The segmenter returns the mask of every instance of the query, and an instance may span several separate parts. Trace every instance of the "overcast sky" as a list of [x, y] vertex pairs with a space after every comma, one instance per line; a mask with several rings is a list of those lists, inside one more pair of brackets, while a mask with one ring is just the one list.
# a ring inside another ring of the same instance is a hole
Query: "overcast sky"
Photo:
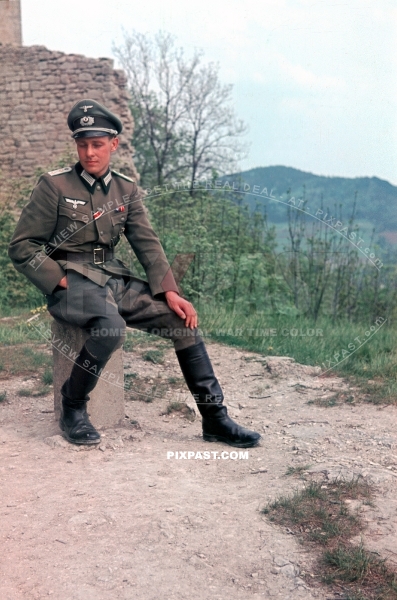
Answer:
[[112, 43], [123, 44], [123, 30], [135, 29], [143, 33], [153, 33], [161, 29], [175, 34], [187, 53], [196, 48], [203, 48], [205, 60], [219, 62], [222, 82], [233, 84], [233, 98], [236, 112], [249, 126], [248, 140], [251, 144], [249, 156], [241, 165], [244, 169], [261, 166], [284, 165], [323, 175], [355, 176], [377, 176], [397, 185], [397, 3], [393, 0], [348, 0], [344, 1], [314, 0], [174, 0], [170, 2], [118, 0], [21, 0], [24, 45], [42, 44], [53, 50], [83, 54], [91, 57], [112, 56]]

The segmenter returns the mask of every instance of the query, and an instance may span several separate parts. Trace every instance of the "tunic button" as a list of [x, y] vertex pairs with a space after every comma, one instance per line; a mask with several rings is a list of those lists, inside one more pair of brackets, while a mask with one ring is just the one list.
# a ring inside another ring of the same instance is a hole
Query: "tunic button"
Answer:
[[100, 231], [100, 235], [103, 235], [104, 232], [102, 231]]
[[98, 190], [102, 189], [100, 188], [102, 187], [98, 184], [96, 188]]
[[76, 217], [76, 213], [72, 213], [72, 217], [75, 218]]
[[125, 217], [123, 217], [122, 216], [121, 221], [124, 221], [125, 219]]

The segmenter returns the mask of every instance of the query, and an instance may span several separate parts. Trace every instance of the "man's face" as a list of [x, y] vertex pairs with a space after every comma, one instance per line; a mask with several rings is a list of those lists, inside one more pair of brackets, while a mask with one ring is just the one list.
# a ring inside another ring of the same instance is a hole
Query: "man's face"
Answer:
[[102, 137], [98, 137], [76, 138], [76, 143], [79, 160], [83, 168], [90, 174], [95, 177], [99, 177], [106, 173], [110, 162], [111, 154], [116, 151], [119, 142], [118, 138], [112, 138], [108, 136], [104, 136]]

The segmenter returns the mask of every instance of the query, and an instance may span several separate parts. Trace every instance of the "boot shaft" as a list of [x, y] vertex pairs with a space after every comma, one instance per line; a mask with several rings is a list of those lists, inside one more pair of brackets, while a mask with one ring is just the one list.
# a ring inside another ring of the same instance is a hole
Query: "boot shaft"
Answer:
[[74, 364], [70, 375], [63, 385], [61, 390], [64, 401], [70, 406], [84, 403], [89, 400], [88, 394], [94, 389], [99, 379], [100, 374], [108, 361], [108, 359], [104, 360], [100, 360], [91, 355], [84, 345]]

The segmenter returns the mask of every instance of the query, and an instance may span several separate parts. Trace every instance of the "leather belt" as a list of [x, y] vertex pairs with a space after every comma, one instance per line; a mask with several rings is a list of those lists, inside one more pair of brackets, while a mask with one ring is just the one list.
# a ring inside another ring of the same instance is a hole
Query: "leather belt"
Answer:
[[99, 265], [105, 262], [114, 258], [114, 251], [101, 247], [97, 247], [99, 248], [94, 248], [92, 252], [69, 252], [60, 250], [56, 250], [50, 254], [50, 258], [54, 260], [63, 260], [73, 262], [90, 262]]

